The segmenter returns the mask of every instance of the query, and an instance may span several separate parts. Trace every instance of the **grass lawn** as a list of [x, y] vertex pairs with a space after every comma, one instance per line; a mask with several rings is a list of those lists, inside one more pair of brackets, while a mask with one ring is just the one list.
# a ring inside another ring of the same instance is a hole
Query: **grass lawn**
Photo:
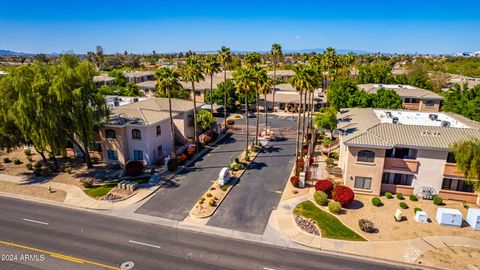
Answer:
[[88, 195], [95, 198], [99, 198], [104, 196], [112, 189], [117, 186], [117, 183], [115, 182], [111, 183], [92, 188], [85, 189], [84, 192]]
[[321, 232], [322, 237], [342, 240], [359, 241], [367, 241], [363, 237], [359, 235], [343, 224], [341, 221], [331, 214], [322, 210], [316, 206], [313, 202], [309, 201], [305, 201], [296, 206], [294, 213], [309, 219], [315, 220]]

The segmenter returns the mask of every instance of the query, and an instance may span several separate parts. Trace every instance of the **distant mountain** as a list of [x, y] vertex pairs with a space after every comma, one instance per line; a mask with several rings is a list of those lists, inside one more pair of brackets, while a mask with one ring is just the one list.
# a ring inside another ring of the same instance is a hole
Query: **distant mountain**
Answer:
[[[285, 49], [284, 48], [283, 53], [293, 54], [294, 53], [302, 54], [307, 53], [323, 53], [325, 49], [321, 48], [314, 48], [312, 49]], [[355, 54], [375, 54], [375, 53], [367, 51], [362, 50], [342, 49], [336, 49], [337, 54], [347, 54], [351, 52]], [[232, 53], [237, 54], [244, 54], [252, 52], [257, 52], [262, 54], [269, 53], [269, 51], [251, 51], [237, 50], [233, 50]], [[216, 53], [218, 52], [213, 50], [210, 50], [206, 51], [196, 51], [196, 53], [200, 53], [211, 54]], [[382, 54], [390, 54], [388, 53], [379, 53]]]
[[8, 50], [0, 50], [0, 56], [18, 55], [30, 56], [35, 54], [29, 53], [19, 52]]

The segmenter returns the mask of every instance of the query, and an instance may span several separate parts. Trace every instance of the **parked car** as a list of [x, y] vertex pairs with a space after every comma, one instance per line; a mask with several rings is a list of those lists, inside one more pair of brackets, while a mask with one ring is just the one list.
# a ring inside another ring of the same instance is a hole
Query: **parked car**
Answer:
[[253, 112], [249, 112], [248, 115], [249, 118], [255, 118], [256, 116]]

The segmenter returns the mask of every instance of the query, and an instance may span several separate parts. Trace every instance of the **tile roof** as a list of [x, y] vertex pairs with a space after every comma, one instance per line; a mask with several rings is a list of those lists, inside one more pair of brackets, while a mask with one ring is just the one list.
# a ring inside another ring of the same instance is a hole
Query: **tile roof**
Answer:
[[358, 87], [362, 90], [366, 92], [372, 93], [376, 93], [381, 88], [389, 89], [393, 90], [398, 93], [399, 96], [403, 98], [408, 98], [429, 99], [442, 100], [443, 97], [431, 91], [412, 86], [408, 85], [403, 85], [381, 84], [359, 84]]

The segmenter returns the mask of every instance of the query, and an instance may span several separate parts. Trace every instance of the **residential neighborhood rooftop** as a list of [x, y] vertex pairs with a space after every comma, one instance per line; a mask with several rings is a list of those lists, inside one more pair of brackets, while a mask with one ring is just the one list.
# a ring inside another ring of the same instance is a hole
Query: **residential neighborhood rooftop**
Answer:
[[393, 90], [402, 98], [417, 98], [441, 100], [443, 99], [443, 97], [431, 91], [413, 86], [408, 85], [388, 84], [359, 84], [358, 87], [362, 90], [369, 93], [375, 93], [381, 88]]
[[96, 82], [115, 81], [114, 80], [116, 79], [107, 75], [109, 74], [99, 74], [101, 75], [94, 76], [93, 81]]

